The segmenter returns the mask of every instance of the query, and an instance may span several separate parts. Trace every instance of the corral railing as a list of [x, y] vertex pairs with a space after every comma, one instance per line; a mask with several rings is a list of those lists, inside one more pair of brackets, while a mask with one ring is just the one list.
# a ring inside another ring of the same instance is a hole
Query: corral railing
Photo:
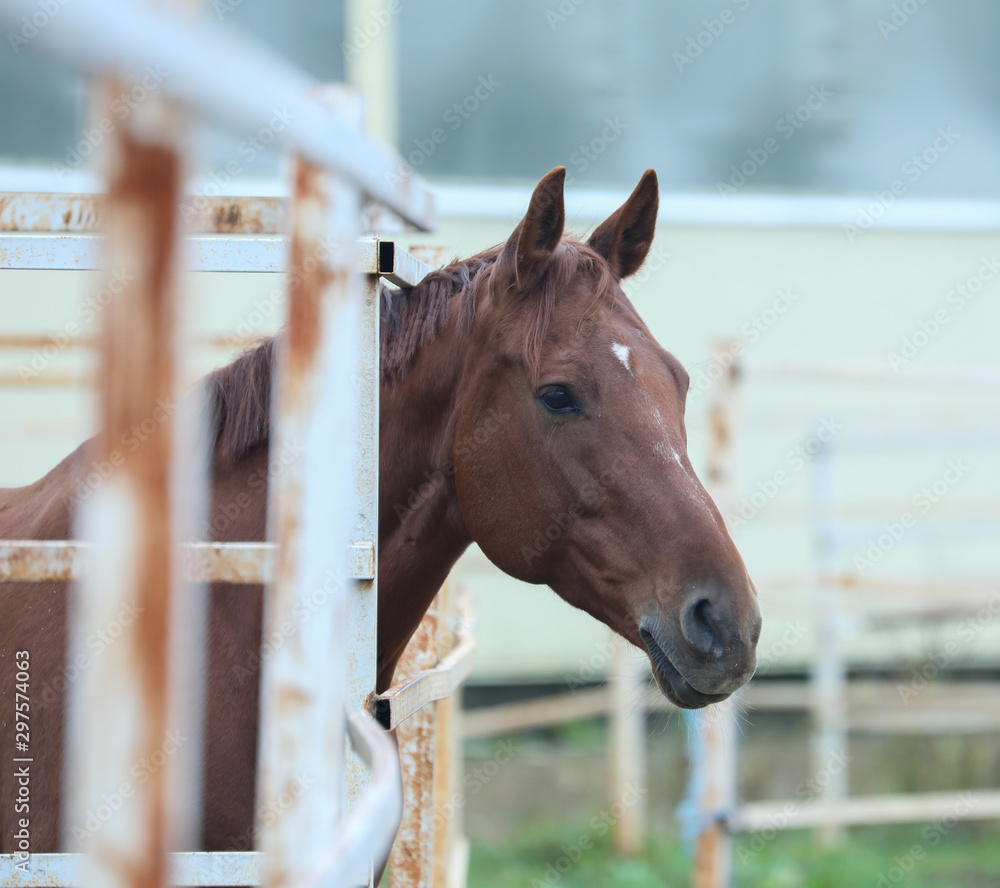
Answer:
[[[268, 51], [199, 18], [180, 19], [134, 4], [100, 1], [64, 6], [38, 33], [38, 44], [68, 63], [121, 83], [139, 79], [147, 65], [162, 65], [172, 76], [108, 136], [107, 196], [4, 194], [0, 269], [135, 268], [136, 280], [100, 314], [100, 432], [93, 458], [114, 468], [80, 508], [81, 541], [8, 541], [0, 542], [0, 582], [76, 581], [69, 656], [127, 605], [137, 616], [69, 688], [68, 787], [64, 823], [77, 822], [109, 795], [123, 796], [115, 814], [87, 841], [87, 854], [31, 854], [30, 838], [20, 854], [0, 856], [0, 886], [75, 885], [357, 885], [371, 882], [373, 862], [387, 853], [401, 809], [397, 752], [374, 718], [377, 570], [379, 279], [413, 285], [431, 269], [387, 240], [358, 240], [364, 214], [427, 229], [433, 223], [433, 199], [418, 178], [397, 175], [398, 161], [360, 135], [358, 97], [347, 90], [320, 86]], [[186, 336], [178, 274], [183, 268], [207, 271], [287, 271], [287, 333], [276, 392], [272, 454], [298, 453], [270, 478], [269, 543], [204, 543], [207, 465], [184, 457], [198, 448], [196, 410], [156, 420], [161, 429], [125, 460], [115, 446], [128, 429], [148, 421], [156, 404], [177, 398]], [[205, 582], [265, 583], [265, 634], [292, 639], [263, 656], [257, 817], [251, 842], [264, 852], [174, 852], [198, 843], [204, 694]], [[295, 154], [291, 200], [222, 198], [193, 202], [184, 193], [189, 112], [243, 131], [265, 126], [278, 106], [292, 119], [276, 138]], [[393, 726], [455, 688], [471, 668], [471, 642], [441, 638], [432, 645], [418, 641], [420, 672], [378, 702], [382, 724]], [[416, 868], [394, 867], [394, 884], [431, 884], [435, 847], [434, 823], [409, 823], [408, 841], [429, 851]], [[14, 23], [35, 14], [36, 4], [1, 0], [0, 17]], [[130, 766], [156, 756], [165, 759], [141, 785], [134, 785]], [[175, 755], [161, 752], [167, 732], [179, 729], [187, 739]], [[438, 727], [429, 734], [444, 751], [448, 733]], [[181, 206], [197, 206], [193, 220], [182, 220]], [[108, 80], [97, 86], [97, 103], [106, 101]], [[344, 750], [345, 727], [357, 754]]]

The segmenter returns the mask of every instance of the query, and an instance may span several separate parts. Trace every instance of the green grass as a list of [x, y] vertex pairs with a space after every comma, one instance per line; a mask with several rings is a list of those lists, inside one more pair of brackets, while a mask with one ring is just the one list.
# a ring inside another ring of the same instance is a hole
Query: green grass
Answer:
[[[961, 825], [933, 844], [923, 826], [854, 829], [845, 845], [825, 852], [817, 847], [808, 832], [799, 831], [777, 834], [768, 843], [755, 836], [742, 837], [737, 847], [735, 885], [739, 888], [988, 888], [1000, 887], [1000, 843], [995, 829]], [[675, 839], [651, 840], [641, 858], [621, 861], [613, 855], [608, 834], [583, 821], [572, 823], [520, 822], [507, 842], [490, 844], [473, 843], [468, 884], [472, 888], [533, 888], [558, 884], [564, 888], [638, 888], [689, 885], [690, 862], [681, 843]]]

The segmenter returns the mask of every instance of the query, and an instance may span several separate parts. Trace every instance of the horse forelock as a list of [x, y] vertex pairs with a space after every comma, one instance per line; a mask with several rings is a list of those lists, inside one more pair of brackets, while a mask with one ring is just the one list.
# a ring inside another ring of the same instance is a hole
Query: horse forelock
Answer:
[[523, 337], [524, 359], [532, 374], [537, 374], [546, 337], [560, 299], [573, 291], [573, 283], [580, 275], [590, 279], [594, 296], [592, 303], [584, 308], [581, 319], [591, 315], [602, 302], [607, 305], [617, 305], [620, 292], [609, 264], [585, 243], [565, 237], [550, 259], [540, 279], [531, 287], [518, 292], [511, 273], [489, 274], [502, 258], [503, 244], [470, 258], [435, 271], [414, 287], [395, 289], [383, 284], [381, 290], [381, 369], [383, 382], [402, 376], [421, 347], [433, 340], [450, 315], [453, 297], [461, 298], [457, 325], [462, 333], [470, 334], [475, 320], [478, 292], [484, 284], [491, 287], [491, 298], [495, 303], [516, 300], [517, 335]]

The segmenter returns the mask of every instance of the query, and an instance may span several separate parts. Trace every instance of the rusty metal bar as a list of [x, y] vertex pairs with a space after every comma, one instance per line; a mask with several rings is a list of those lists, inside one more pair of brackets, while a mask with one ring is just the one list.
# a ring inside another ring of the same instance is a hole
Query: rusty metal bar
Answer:
[[[396, 731], [400, 752], [400, 764], [403, 784], [404, 812], [389, 860], [389, 888], [431, 888], [433, 875], [434, 827], [436, 812], [435, 783], [435, 767], [438, 741], [434, 706], [425, 706], [400, 723]], [[399, 661], [397, 672], [405, 676], [432, 671], [439, 661], [440, 648], [441, 596], [440, 592], [430, 606]]]
[[[198, 827], [197, 817], [172, 810], [171, 786], [189, 783], [178, 764], [187, 758], [176, 738], [193, 727], [173, 721], [171, 674], [171, 635], [185, 586], [177, 580], [172, 546], [177, 528], [172, 473], [176, 434], [172, 411], [163, 408], [173, 400], [177, 376], [174, 343], [177, 320], [176, 278], [179, 243], [176, 207], [184, 175], [179, 145], [185, 130], [182, 114], [158, 97], [152, 97], [111, 136], [114, 164], [108, 181], [106, 267], [130, 269], [133, 280], [112, 299], [102, 314], [99, 429], [94, 457], [116, 468], [80, 509], [80, 536], [95, 542], [71, 611], [70, 660], [84, 650], [91, 635], [116, 621], [121, 633], [119, 642], [107, 647], [69, 692], [69, 776], [64, 824], [67, 841], [86, 850], [84, 884], [106, 888], [159, 888], [166, 884], [166, 853], [172, 842], [192, 842]], [[121, 803], [100, 829], [83, 838], [72, 828], [86, 822], [89, 813], [111, 796]], [[129, 429], [153, 419], [157, 428], [137, 451], [124, 457], [117, 447]], [[163, 761], [140, 782], [134, 774], [136, 763]], [[103, 103], [123, 84], [108, 80], [98, 92]], [[131, 620], [119, 620], [123, 608], [131, 608]], [[201, 731], [186, 741], [198, 745]]]
[[[201, 234], [184, 238], [184, 261], [186, 270], [209, 272], [276, 273], [287, 270], [286, 242], [283, 236], [275, 234], [231, 235]], [[94, 233], [15, 233], [0, 233], [0, 269], [39, 270], [94, 270], [102, 267], [101, 252], [103, 237]], [[391, 241], [367, 237], [361, 240], [359, 247], [359, 267], [362, 273], [380, 275], [398, 286], [413, 286], [434, 269]]]
[[475, 656], [475, 639], [468, 637], [462, 639], [456, 647], [436, 665], [422, 670], [376, 697], [375, 704], [376, 717], [386, 730], [393, 729], [429, 704], [449, 697], [462, 685], [471, 673]]
[[[0, 232], [94, 233], [100, 231], [104, 212], [105, 195], [101, 193], [9, 192], [0, 195]], [[197, 183], [192, 183], [196, 190], [186, 195], [181, 205], [184, 230], [189, 234], [281, 234], [288, 230], [288, 198], [275, 196], [209, 196], [199, 192]], [[400, 231], [400, 218], [379, 204], [369, 200], [364, 203], [362, 231]]]
[[[225, 582], [241, 584], [263, 584], [273, 582], [276, 545], [271, 543], [235, 543], [201, 542], [184, 544], [180, 547], [182, 576], [188, 582]], [[19, 581], [40, 582], [77, 580], [83, 577], [91, 545], [85, 542], [71, 541], [18, 541], [0, 540], [0, 581]], [[359, 543], [348, 546], [345, 579], [370, 580], [374, 578], [375, 546], [371, 543]]]
[[265, 591], [265, 634], [283, 625], [294, 627], [295, 644], [282, 645], [264, 665], [262, 674], [258, 811], [277, 813], [259, 819], [260, 848], [265, 852], [264, 886], [279, 888], [315, 878], [314, 867], [343, 819], [344, 706], [346, 695], [347, 612], [344, 547], [351, 535], [351, 497], [356, 397], [350, 380], [357, 367], [360, 296], [355, 257], [360, 201], [358, 190], [339, 175], [328, 173], [301, 155], [295, 159], [290, 265], [302, 273], [290, 290], [287, 335], [276, 388], [276, 447], [291, 443], [303, 449], [303, 456], [271, 482], [268, 535], [279, 544], [275, 580]]
[[[13, 192], [0, 195], [0, 231], [25, 232], [94, 233], [102, 231], [106, 198], [101, 194]], [[187, 195], [181, 204], [183, 228], [189, 234], [211, 233], [242, 234], [282, 233], [287, 211], [287, 201], [277, 197], [215, 197]]]

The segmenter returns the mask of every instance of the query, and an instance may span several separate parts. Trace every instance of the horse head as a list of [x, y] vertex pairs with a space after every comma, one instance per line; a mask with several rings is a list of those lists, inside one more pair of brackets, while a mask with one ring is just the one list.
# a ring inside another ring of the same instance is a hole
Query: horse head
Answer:
[[684, 414], [689, 378], [681, 362], [659, 345], [622, 290], [620, 282], [640, 269], [653, 241], [659, 191], [654, 171], [647, 171], [628, 200], [584, 242], [564, 237], [564, 169], [558, 167], [538, 183], [525, 216], [478, 285], [469, 355], [455, 401], [455, 442], [468, 441], [493, 418], [495, 429], [485, 447], [454, 447], [454, 470], [458, 501], [466, 527], [487, 557], [508, 574], [524, 581], [550, 585], [564, 600], [590, 613], [648, 653], [661, 692], [680, 707], [697, 708], [723, 699], [744, 684], [754, 672], [761, 620], [754, 586], [717, 508], [695, 474], [688, 456]]

